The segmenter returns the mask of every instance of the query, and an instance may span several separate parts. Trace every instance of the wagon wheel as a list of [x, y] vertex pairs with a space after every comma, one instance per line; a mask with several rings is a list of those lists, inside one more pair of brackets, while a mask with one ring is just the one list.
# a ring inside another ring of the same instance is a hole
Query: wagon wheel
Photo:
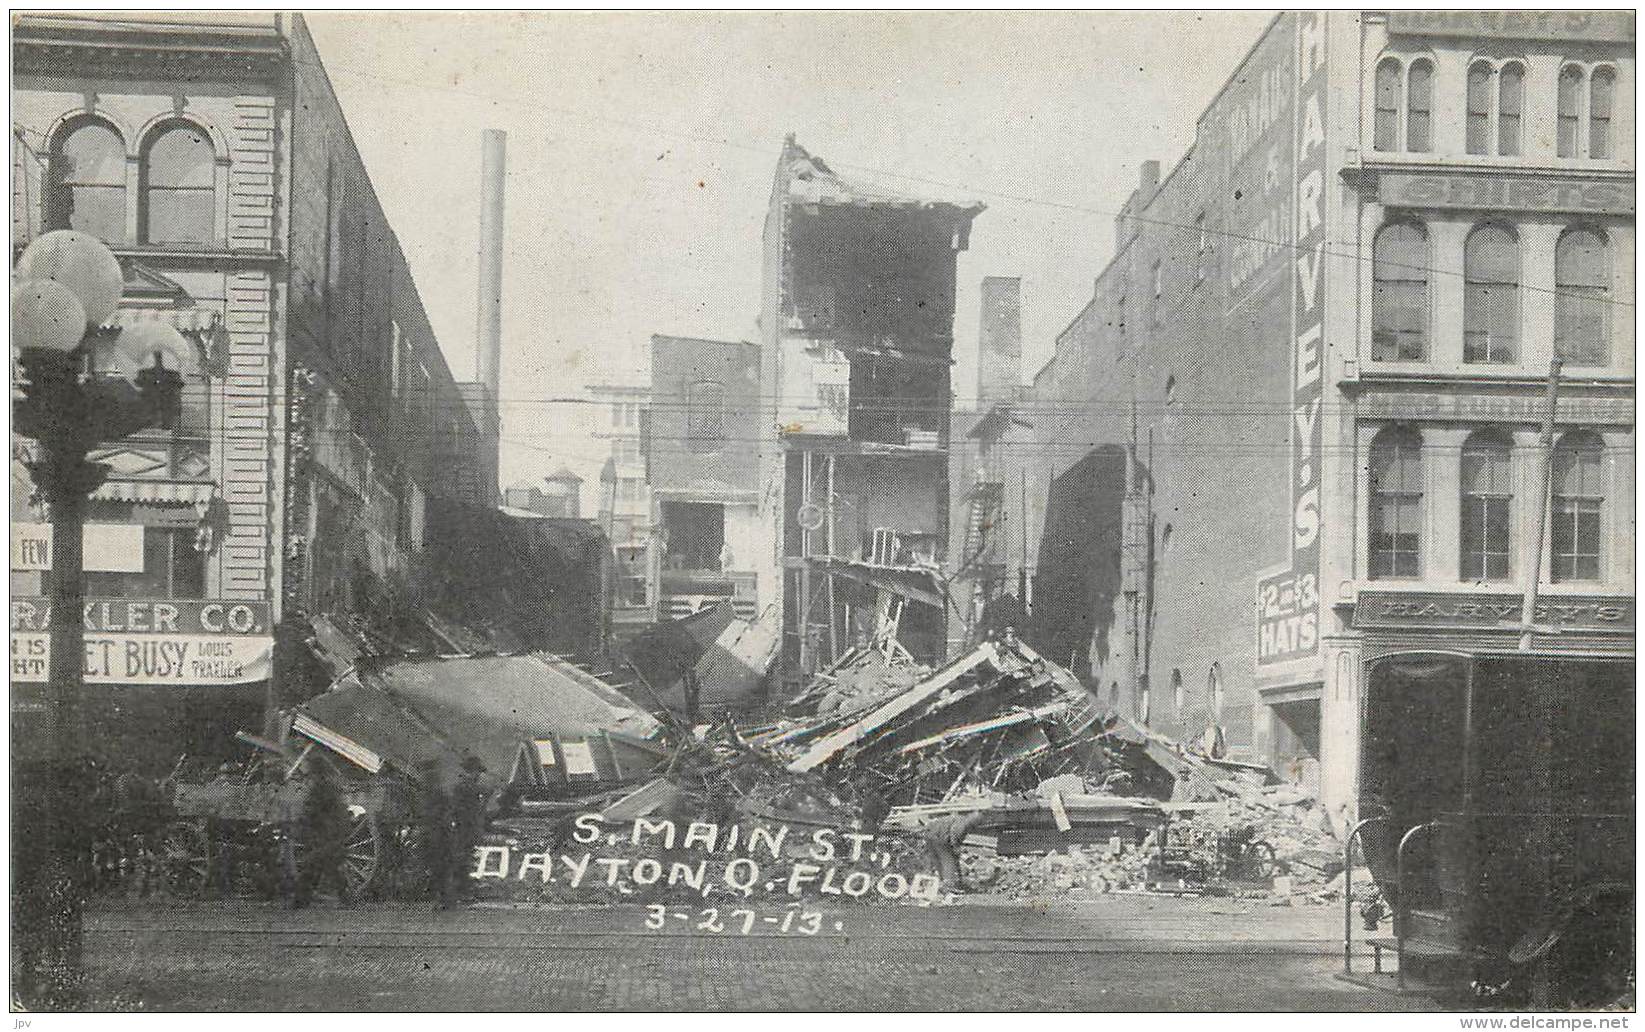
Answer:
[[159, 858], [164, 886], [169, 894], [192, 896], [202, 893], [210, 879], [212, 855], [210, 839], [203, 821], [178, 820], [168, 825], [162, 833], [159, 849]]
[[342, 844], [344, 877], [350, 895], [355, 898], [374, 887], [383, 868], [382, 857], [384, 850], [383, 836], [375, 814], [365, 809], [354, 814], [351, 807], [351, 817], [344, 831]]
[[1248, 845], [1244, 860], [1244, 865], [1254, 879], [1261, 880], [1268, 880], [1281, 873], [1284, 866], [1277, 861], [1275, 851], [1272, 845], [1266, 842], [1257, 841]]

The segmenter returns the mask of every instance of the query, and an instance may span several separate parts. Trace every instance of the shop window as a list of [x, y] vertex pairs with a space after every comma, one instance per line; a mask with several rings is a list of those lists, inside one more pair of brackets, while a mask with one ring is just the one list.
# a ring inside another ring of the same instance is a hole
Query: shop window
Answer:
[[1555, 354], [1566, 363], [1578, 366], [1603, 366], [1609, 363], [1611, 320], [1610, 284], [1611, 274], [1608, 241], [1600, 232], [1586, 227], [1567, 230], [1557, 243], [1555, 257], [1555, 319], [1554, 338]]
[[121, 243], [126, 241], [126, 149], [122, 136], [109, 124], [93, 117], [69, 122], [57, 135], [50, 153], [46, 225], [48, 229], [72, 229], [84, 232], [110, 243]]
[[1501, 433], [1486, 431], [1471, 436], [1464, 445], [1461, 458], [1461, 526], [1460, 531], [1461, 579], [1465, 581], [1500, 580], [1509, 577], [1511, 567], [1512, 455], [1511, 442]]
[[1585, 76], [1581, 68], [1574, 65], [1568, 65], [1562, 70], [1558, 84], [1556, 136], [1558, 156], [1568, 158], [1576, 157], [1581, 113], [1581, 101]]
[[1195, 281], [1196, 285], [1203, 282], [1207, 275], [1206, 260], [1211, 248], [1210, 236], [1206, 221], [1206, 212], [1200, 212], [1195, 221], [1195, 226], [1197, 238], [1197, 258], [1195, 268]]
[[215, 152], [207, 134], [197, 126], [184, 122], [173, 122], [161, 127], [149, 139], [143, 153], [141, 167], [141, 240], [151, 244], [201, 244], [215, 241]]
[[1420, 434], [1408, 427], [1392, 427], [1382, 431], [1373, 442], [1370, 451], [1369, 572], [1370, 578], [1410, 578], [1420, 576], [1421, 543], [1423, 515], [1423, 481], [1422, 442]]
[[1372, 361], [1421, 361], [1425, 359], [1429, 317], [1428, 282], [1429, 249], [1426, 229], [1418, 222], [1397, 222], [1384, 227], [1375, 237], [1373, 266]]
[[1409, 70], [1407, 89], [1406, 121], [1407, 149], [1412, 152], [1427, 152], [1431, 146], [1431, 125], [1433, 64], [1425, 59], [1420, 59], [1412, 62]]
[[1607, 159], [1611, 157], [1611, 129], [1615, 87], [1615, 71], [1608, 67], [1602, 67], [1594, 70], [1590, 83], [1589, 126], [1589, 157], [1595, 159]]
[[647, 550], [644, 545], [636, 546], [621, 546], [617, 548], [618, 566], [618, 604], [627, 607], [645, 607], [649, 605], [647, 566]]
[[1502, 66], [1499, 74], [1498, 95], [1498, 111], [1497, 154], [1504, 156], [1518, 156], [1521, 152], [1521, 133], [1524, 86], [1524, 66], [1517, 63], [1509, 63]]
[[670, 570], [719, 570], [722, 550], [725, 544], [724, 506], [719, 504], [664, 501], [660, 510], [663, 527], [664, 568]]
[[1487, 62], [1479, 61], [1471, 65], [1467, 74], [1465, 143], [1467, 153], [1471, 155], [1483, 155], [1488, 153], [1493, 69]]
[[205, 556], [194, 547], [197, 532], [195, 526], [171, 527], [145, 526], [143, 532], [144, 570], [140, 573], [86, 573], [85, 590], [88, 597], [143, 599], [164, 598], [200, 599], [204, 594]]
[[686, 432], [688, 445], [692, 451], [701, 452], [718, 451], [726, 442], [725, 411], [725, 393], [723, 385], [714, 381], [699, 381], [689, 385], [687, 389], [687, 401]]
[[1376, 71], [1375, 88], [1375, 105], [1373, 135], [1373, 148], [1379, 151], [1394, 151], [1398, 149], [1398, 129], [1402, 73], [1401, 63], [1396, 59], [1389, 58], [1380, 63]]
[[1555, 450], [1552, 492], [1551, 574], [1554, 581], [1595, 581], [1601, 577], [1601, 528], [1606, 497], [1603, 479], [1603, 445], [1597, 435], [1580, 431], [1567, 434]]
[[1519, 246], [1516, 236], [1504, 226], [1486, 225], [1475, 229], [1468, 237], [1464, 257], [1464, 361], [1471, 363], [1512, 363], [1517, 361], [1519, 320]]

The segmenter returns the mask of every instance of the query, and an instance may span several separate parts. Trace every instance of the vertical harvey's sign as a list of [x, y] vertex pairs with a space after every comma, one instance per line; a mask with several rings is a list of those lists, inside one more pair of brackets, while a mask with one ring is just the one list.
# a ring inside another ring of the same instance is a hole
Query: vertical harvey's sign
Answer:
[[1325, 135], [1327, 92], [1325, 20], [1322, 12], [1295, 13], [1295, 98], [1293, 113], [1295, 131], [1291, 300], [1290, 552], [1290, 567], [1257, 581], [1258, 666], [1272, 665], [1315, 656], [1318, 651], [1321, 510], [1320, 505], [1324, 339], [1325, 226], [1327, 177]]

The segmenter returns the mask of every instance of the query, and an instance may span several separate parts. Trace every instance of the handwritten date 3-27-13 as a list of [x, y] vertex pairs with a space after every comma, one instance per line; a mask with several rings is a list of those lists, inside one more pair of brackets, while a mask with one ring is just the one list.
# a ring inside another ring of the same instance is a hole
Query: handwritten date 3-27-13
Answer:
[[646, 906], [647, 914], [644, 927], [648, 930], [661, 931], [674, 927], [690, 931], [713, 934], [751, 935], [760, 933], [816, 935], [826, 929], [837, 932], [843, 930], [843, 922], [839, 920], [828, 922], [823, 913], [791, 907], [775, 913], [767, 913], [741, 908], [722, 910], [718, 908], [704, 908], [697, 910], [674, 909], [660, 904]]

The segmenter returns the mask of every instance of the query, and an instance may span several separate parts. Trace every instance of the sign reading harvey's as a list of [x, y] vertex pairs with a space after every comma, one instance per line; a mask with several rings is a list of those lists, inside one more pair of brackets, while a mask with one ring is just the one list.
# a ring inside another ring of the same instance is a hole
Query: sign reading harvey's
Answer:
[[[266, 680], [271, 674], [273, 640], [268, 603], [206, 600], [93, 599], [84, 606], [85, 648], [84, 677], [90, 684], [197, 685], [236, 685]], [[11, 677], [14, 682], [39, 683], [49, 678], [51, 606], [44, 598], [14, 598], [11, 602]]]
[[1259, 667], [1314, 657], [1318, 654], [1321, 503], [1320, 494], [1323, 429], [1320, 418], [1323, 399], [1326, 214], [1327, 208], [1326, 126], [1327, 89], [1324, 15], [1314, 11], [1291, 15], [1295, 29], [1294, 179], [1290, 290], [1291, 433], [1290, 440], [1291, 509], [1288, 515], [1291, 561], [1287, 567], [1256, 582], [1257, 632], [1257, 663]]

